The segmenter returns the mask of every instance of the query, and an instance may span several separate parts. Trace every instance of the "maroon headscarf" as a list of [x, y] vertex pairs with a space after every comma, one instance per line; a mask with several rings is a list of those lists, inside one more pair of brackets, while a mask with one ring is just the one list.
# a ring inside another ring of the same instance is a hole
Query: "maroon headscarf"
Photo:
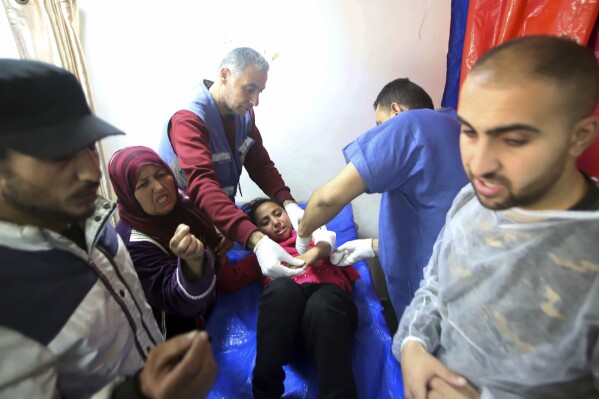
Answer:
[[141, 168], [150, 164], [159, 166], [172, 176], [174, 184], [176, 184], [175, 176], [169, 167], [159, 156], [156, 152], [149, 148], [141, 146], [132, 146], [117, 151], [112, 157], [108, 166], [110, 179], [118, 200], [118, 206], [120, 217], [134, 229], [143, 233], [153, 238], [172, 254], [169, 247], [169, 243], [178, 225], [182, 223], [190, 226], [190, 232], [206, 245], [213, 249], [218, 245], [220, 238], [213, 225], [205, 214], [196, 209], [185, 192], [179, 189], [177, 203], [169, 214], [156, 216], [150, 215], [145, 212], [135, 197], [134, 193]]

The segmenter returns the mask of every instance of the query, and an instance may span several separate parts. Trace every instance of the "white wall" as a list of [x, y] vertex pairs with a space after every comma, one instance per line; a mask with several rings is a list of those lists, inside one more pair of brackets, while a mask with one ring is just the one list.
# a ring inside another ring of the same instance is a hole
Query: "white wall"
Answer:
[[0, 57], [5, 58], [20, 58], [17, 47], [8, 22], [7, 16], [3, 8], [0, 12]]
[[[256, 109], [256, 119], [267, 149], [297, 200], [306, 201], [314, 189], [334, 176], [344, 165], [341, 148], [375, 124], [372, 102], [384, 84], [398, 77], [408, 77], [425, 88], [439, 106], [444, 86], [451, 0], [307, 0], [301, 1], [267, 0], [251, 2], [236, 0], [176, 0], [165, 2], [143, 0], [79, 0], [81, 14], [82, 38], [98, 114], [128, 133], [126, 137], [108, 138], [105, 143], [108, 156], [122, 146], [138, 144], [156, 148], [164, 121], [179, 106], [183, 93], [202, 78], [213, 78], [222, 55], [233, 47], [248, 46], [260, 51], [270, 60], [276, 53], [279, 57], [272, 61], [267, 86]], [[367, 195], [354, 201], [354, 210], [361, 236], [377, 236], [379, 195]], [[243, 174], [241, 184], [244, 196], [237, 201], [245, 202], [263, 193]], [[7, 23], [0, 18], [0, 35], [5, 35], [1, 24]], [[0, 55], [7, 55], [3, 46]]]

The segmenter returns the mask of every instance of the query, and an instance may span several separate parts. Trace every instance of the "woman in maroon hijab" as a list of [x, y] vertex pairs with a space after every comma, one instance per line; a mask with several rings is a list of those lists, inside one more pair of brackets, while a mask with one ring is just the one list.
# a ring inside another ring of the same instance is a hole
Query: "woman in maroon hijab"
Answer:
[[222, 238], [205, 216], [196, 209], [183, 191], [177, 189], [173, 173], [154, 151], [146, 147], [136, 146], [118, 150], [109, 161], [109, 176], [117, 197], [120, 217], [116, 229], [128, 249], [142, 284], [147, 299], [154, 309], [157, 320], [166, 338], [192, 329], [203, 327], [203, 316], [212, 304], [215, 296], [215, 273], [216, 259], [214, 249], [219, 247], [219, 252], [226, 252], [219, 245]]

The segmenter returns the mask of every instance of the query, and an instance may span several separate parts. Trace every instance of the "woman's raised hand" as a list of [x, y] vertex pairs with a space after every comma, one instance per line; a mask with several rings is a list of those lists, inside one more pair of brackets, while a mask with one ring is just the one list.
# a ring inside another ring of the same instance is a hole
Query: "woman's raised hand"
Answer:
[[180, 223], [169, 243], [169, 247], [174, 254], [182, 260], [181, 262], [184, 276], [187, 280], [191, 282], [199, 280], [203, 274], [204, 244], [192, 234], [191, 234], [189, 226]]
[[177, 228], [169, 244], [170, 248], [176, 256], [189, 261], [197, 260], [198, 258], [202, 259], [204, 255], [204, 244], [192, 234], [191, 234], [189, 226], [181, 223]]

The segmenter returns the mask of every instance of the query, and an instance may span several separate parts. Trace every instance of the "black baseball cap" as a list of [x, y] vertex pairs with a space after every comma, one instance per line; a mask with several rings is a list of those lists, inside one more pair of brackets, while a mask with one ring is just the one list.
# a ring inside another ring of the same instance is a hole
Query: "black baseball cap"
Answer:
[[125, 133], [92, 114], [79, 81], [72, 73], [53, 65], [37, 61], [12, 59], [0, 59], [0, 147], [5, 147], [33, 157], [50, 160], [65, 157], [93, 144], [100, 139], [112, 135], [124, 134]]

